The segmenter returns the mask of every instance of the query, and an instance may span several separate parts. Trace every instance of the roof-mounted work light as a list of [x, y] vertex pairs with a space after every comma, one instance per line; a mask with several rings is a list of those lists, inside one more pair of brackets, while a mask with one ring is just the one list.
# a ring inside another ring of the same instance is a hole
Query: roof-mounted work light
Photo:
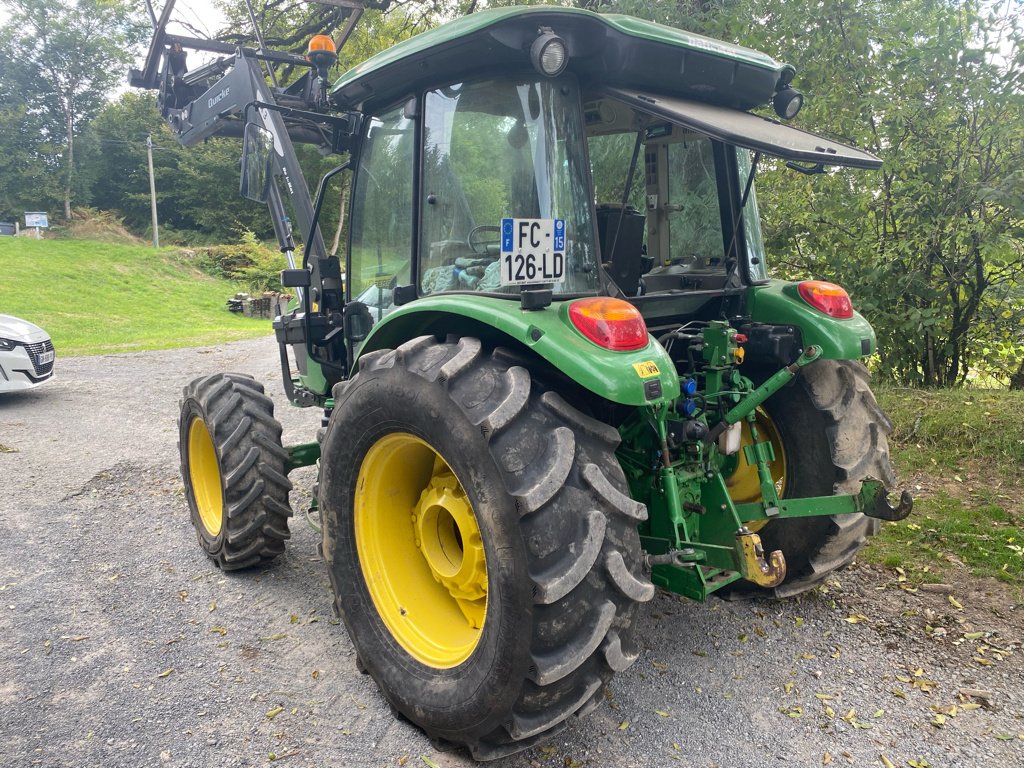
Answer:
[[773, 107], [776, 113], [783, 119], [788, 120], [794, 118], [801, 108], [803, 103], [803, 96], [799, 91], [787, 86], [776, 92], [773, 98]]
[[540, 33], [531, 46], [530, 55], [531, 62], [535, 69], [542, 74], [551, 77], [557, 76], [564, 70], [568, 62], [567, 48], [564, 40], [555, 34], [551, 28], [543, 27], [539, 31]]

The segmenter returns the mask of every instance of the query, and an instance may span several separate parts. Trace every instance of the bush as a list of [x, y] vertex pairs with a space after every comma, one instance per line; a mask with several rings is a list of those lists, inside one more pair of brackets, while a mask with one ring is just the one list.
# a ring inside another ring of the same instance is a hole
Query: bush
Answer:
[[243, 283], [251, 294], [257, 295], [267, 291], [283, 291], [280, 281], [280, 272], [286, 265], [280, 252], [261, 243], [252, 231], [244, 230], [241, 234], [240, 242], [236, 244], [201, 247], [196, 250], [195, 264], [203, 271], [213, 276]]

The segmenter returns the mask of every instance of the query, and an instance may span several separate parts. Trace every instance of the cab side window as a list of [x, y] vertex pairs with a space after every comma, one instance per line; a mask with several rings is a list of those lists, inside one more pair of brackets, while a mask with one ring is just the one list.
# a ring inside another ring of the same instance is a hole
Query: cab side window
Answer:
[[361, 147], [351, 210], [352, 229], [350, 259], [347, 281], [350, 299], [365, 303], [376, 321], [394, 308], [394, 291], [397, 286], [411, 283], [411, 260], [413, 244], [413, 180], [415, 133], [414, 121], [404, 116], [404, 108], [400, 106], [372, 119]]

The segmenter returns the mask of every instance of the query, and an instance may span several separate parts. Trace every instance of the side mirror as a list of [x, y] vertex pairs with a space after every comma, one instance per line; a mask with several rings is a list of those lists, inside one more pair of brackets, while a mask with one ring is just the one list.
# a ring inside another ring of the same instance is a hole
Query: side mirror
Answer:
[[259, 202], [267, 202], [272, 172], [272, 162], [274, 142], [272, 133], [260, 126], [250, 122], [245, 127], [241, 165], [240, 194], [244, 197]]

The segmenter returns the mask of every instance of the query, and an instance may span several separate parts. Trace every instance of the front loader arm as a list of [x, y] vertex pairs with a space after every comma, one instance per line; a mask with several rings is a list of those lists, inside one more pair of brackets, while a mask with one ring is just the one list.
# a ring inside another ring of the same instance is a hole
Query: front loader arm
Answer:
[[[345, 377], [348, 366], [348, 352], [343, 332], [344, 299], [339, 258], [329, 255], [317, 222], [317, 213], [295, 151], [295, 143], [311, 143], [326, 151], [350, 151], [361, 124], [359, 113], [330, 114], [323, 111], [325, 72], [305, 58], [293, 53], [233, 47], [221, 42], [180, 37], [166, 32], [174, 0], [169, 0], [158, 19], [154, 17], [154, 34], [143, 69], [130, 72], [130, 81], [133, 86], [159, 90], [158, 103], [167, 123], [182, 145], [191, 146], [213, 137], [245, 137], [247, 125], [256, 125], [272, 137], [268, 172], [273, 180], [264, 191], [278, 245], [287, 258], [291, 286], [296, 288], [300, 308], [274, 324], [282, 349], [282, 367], [289, 398], [302, 404], [312, 404], [325, 395], [330, 383]], [[263, 75], [262, 62], [284, 63], [309, 71], [285, 88], [271, 87]], [[185, 48], [228, 54], [188, 72]], [[303, 386], [295, 387], [284, 347], [292, 345]], [[295, 226], [305, 247], [301, 263], [297, 265]]]

